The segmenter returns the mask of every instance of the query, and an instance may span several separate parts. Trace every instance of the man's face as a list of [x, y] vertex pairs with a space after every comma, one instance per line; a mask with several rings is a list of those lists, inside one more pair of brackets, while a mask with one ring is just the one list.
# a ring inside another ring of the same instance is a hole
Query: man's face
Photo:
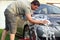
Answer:
[[37, 10], [38, 8], [38, 6], [33, 4], [31, 4], [31, 9], [33, 10]]

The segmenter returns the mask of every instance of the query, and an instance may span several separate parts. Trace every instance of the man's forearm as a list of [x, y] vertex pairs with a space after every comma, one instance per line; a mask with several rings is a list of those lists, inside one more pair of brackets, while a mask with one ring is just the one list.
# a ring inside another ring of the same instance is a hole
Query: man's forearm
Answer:
[[31, 14], [26, 14], [27, 20], [31, 23], [36, 24], [40, 24], [41, 23], [42, 25], [43, 21], [41, 20], [36, 20], [32, 19]]
[[35, 20], [31, 19], [28, 21], [34, 24], [42, 24], [44, 22], [41, 20]]

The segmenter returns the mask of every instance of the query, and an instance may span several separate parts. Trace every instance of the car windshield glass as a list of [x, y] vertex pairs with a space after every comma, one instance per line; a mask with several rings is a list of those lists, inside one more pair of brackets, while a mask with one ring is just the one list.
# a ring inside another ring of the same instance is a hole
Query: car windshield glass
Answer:
[[35, 11], [35, 13], [47, 14], [56, 14], [60, 13], [60, 7], [58, 7], [53, 5], [41, 4], [38, 10]]
[[60, 13], [60, 8], [56, 6], [52, 6], [53, 13], [54, 13], [57, 14], [55, 13]]
[[46, 14], [47, 14], [47, 10], [48, 12], [47, 7], [45, 4], [41, 4], [39, 8], [37, 8], [39, 9], [35, 11], [35, 13]]

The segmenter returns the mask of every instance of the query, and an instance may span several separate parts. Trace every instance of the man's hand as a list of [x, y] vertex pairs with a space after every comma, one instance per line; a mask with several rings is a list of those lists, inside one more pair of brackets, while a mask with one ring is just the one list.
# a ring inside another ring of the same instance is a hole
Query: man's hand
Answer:
[[42, 24], [46, 25], [44, 24], [48, 24], [51, 23], [47, 20], [44, 20], [43, 19]]

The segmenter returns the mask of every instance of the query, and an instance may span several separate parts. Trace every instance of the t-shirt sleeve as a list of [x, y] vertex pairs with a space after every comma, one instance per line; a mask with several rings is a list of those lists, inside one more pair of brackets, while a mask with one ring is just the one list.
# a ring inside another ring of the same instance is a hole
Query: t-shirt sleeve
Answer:
[[29, 4], [23, 4], [23, 8], [25, 12], [25, 14], [30, 13], [31, 13], [31, 8]]
[[31, 9], [29, 7], [25, 7], [25, 14], [30, 13], [31, 13]]

